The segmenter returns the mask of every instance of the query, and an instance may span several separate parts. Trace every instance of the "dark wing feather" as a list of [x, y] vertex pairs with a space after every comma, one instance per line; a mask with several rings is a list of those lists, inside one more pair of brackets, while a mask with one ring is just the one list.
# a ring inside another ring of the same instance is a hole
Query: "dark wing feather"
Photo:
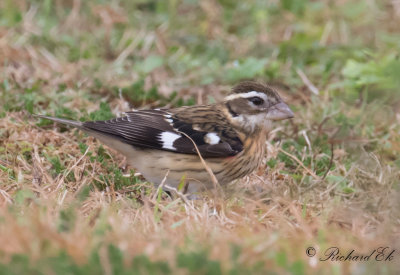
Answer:
[[104, 121], [93, 121], [83, 123], [83, 127], [90, 131], [96, 131], [111, 136], [129, 144], [139, 147], [163, 150], [188, 154], [197, 154], [193, 141], [203, 157], [224, 157], [236, 155], [242, 150], [242, 144], [239, 138], [226, 137], [223, 132], [213, 133], [218, 136], [220, 142], [211, 144], [206, 142], [207, 140], [206, 136], [210, 131], [194, 130], [192, 123], [183, 121], [183, 119], [174, 115], [166, 110], [141, 110], [139, 111], [127, 112], [126, 116]]

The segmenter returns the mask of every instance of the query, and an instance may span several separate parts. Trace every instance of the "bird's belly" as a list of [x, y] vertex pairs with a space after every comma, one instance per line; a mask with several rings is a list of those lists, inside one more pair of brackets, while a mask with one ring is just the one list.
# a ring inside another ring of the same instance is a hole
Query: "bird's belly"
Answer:
[[211, 182], [209, 176], [197, 155], [181, 154], [165, 151], [146, 149], [141, 149], [131, 145], [119, 141], [115, 139], [111, 139], [106, 136], [95, 133], [90, 133], [108, 146], [118, 151], [125, 156], [126, 156], [128, 163], [144, 176], [147, 180], [157, 185], [161, 183], [169, 170], [168, 175], [165, 183], [176, 188], [181, 181], [184, 174], [187, 181], [200, 182], [207, 188], [210, 188], [209, 183]]
[[[206, 170], [200, 159], [197, 155], [189, 155], [177, 154], [175, 153], [156, 150], [142, 150], [138, 149], [134, 155], [128, 157], [130, 165], [134, 167], [149, 181], [157, 185], [159, 185], [166, 177], [165, 184], [176, 189], [183, 180], [188, 183], [190, 190], [197, 190], [213, 188], [213, 184], [209, 174]], [[218, 161], [214, 160], [210, 161], [206, 160], [207, 164], [214, 171], [217, 169]]]
[[[181, 154], [165, 151], [146, 149], [139, 149], [131, 145], [115, 140], [111, 140], [102, 136], [97, 136], [100, 140], [107, 145], [115, 149], [127, 157], [128, 163], [135, 168], [149, 181], [157, 185], [161, 184], [166, 176], [165, 184], [171, 187], [177, 188], [182, 180], [189, 183], [188, 193], [195, 192], [204, 189], [209, 189], [214, 187], [210, 174], [207, 172], [198, 155]], [[219, 184], [223, 185], [242, 177], [250, 173], [259, 165], [259, 161], [262, 157], [263, 151], [258, 144], [248, 145], [250, 152], [242, 152], [236, 156], [225, 158], [210, 158], [206, 159], [206, 163], [213, 172], [218, 180]]]

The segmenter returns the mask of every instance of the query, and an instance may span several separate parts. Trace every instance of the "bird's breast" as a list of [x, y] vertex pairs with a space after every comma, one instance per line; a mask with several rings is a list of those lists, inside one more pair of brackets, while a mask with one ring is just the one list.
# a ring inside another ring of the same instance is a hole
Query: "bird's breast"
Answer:
[[224, 162], [224, 168], [219, 178], [223, 179], [223, 181], [231, 181], [245, 176], [249, 174], [259, 167], [261, 163], [265, 153], [266, 141], [266, 133], [262, 132], [258, 134], [248, 137], [243, 140], [243, 151], [234, 157], [226, 158]]

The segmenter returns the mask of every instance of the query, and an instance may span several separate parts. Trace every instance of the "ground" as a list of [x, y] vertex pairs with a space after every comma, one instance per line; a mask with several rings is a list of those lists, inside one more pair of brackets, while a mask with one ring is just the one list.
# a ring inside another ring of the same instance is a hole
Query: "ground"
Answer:
[[[311, 274], [394, 274], [400, 271], [400, 77], [400, 1], [349, 0], [331, 1], [292, 0], [272, 1], [181, 0], [171, 1], [44, 1], [6, 0], [0, 3], [0, 143], [0, 274]], [[264, 164], [257, 172], [230, 185], [218, 194], [204, 194], [199, 200], [189, 201], [170, 197], [147, 182], [132, 167], [126, 166], [124, 157], [81, 132], [35, 118], [29, 114], [44, 114], [80, 120], [108, 119], [132, 108], [151, 108], [210, 103], [220, 101], [233, 85], [246, 78], [268, 83], [277, 89], [295, 113], [295, 119], [276, 123], [268, 138]]]

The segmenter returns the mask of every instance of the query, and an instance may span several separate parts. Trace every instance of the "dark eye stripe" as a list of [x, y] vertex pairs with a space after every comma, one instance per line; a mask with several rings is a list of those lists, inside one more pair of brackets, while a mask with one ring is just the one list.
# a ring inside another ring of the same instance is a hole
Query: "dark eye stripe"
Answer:
[[255, 105], [261, 105], [265, 102], [264, 101], [262, 98], [258, 97], [252, 97], [247, 99], [250, 101]]
[[238, 115], [232, 108], [230, 103], [228, 103], [230, 102], [226, 103], [226, 107], [227, 105], [228, 110], [233, 117], [237, 117]]

